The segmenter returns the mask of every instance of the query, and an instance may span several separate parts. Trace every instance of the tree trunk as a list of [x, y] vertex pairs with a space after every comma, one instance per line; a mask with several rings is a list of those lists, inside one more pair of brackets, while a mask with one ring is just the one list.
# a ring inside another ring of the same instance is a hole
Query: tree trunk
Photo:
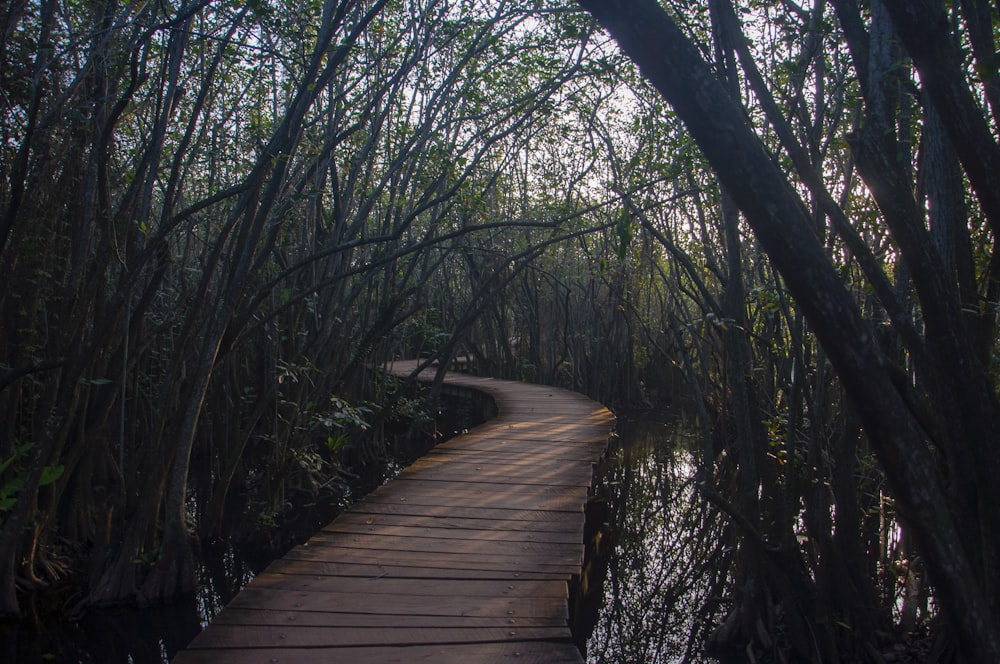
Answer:
[[870, 434], [897, 500], [912, 525], [938, 591], [944, 614], [956, 630], [961, 647], [973, 661], [1000, 661], [1000, 629], [990, 601], [983, 593], [981, 572], [966, 547], [977, 547], [979, 533], [961, 532], [948, 507], [949, 501], [928, 436], [897, 389], [874, 342], [874, 334], [839, 279], [816, 236], [806, 208], [745, 121], [742, 109], [733, 102], [693, 45], [654, 0], [581, 0], [581, 4], [598, 19], [680, 116], [719, 177], [743, 211], [765, 251], [776, 266], [820, 340]]

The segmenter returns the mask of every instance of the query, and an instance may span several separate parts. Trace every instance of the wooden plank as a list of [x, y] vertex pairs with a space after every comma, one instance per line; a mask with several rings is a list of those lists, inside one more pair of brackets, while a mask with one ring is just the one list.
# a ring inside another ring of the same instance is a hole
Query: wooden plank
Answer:
[[424, 495], [446, 495], [461, 498], [467, 495], [474, 496], [489, 495], [501, 497], [514, 496], [532, 496], [563, 497], [577, 501], [586, 499], [589, 487], [573, 485], [549, 485], [530, 483], [519, 483], [513, 478], [505, 482], [487, 481], [479, 481], [475, 478], [449, 480], [445, 479], [427, 479], [415, 474], [400, 475], [390, 483], [381, 488], [383, 497], [412, 492]]
[[253, 626], [264, 625], [280, 626], [289, 624], [310, 627], [408, 627], [412, 628], [435, 627], [508, 627], [512, 626], [535, 627], [565, 627], [562, 618], [550, 616], [523, 618], [516, 618], [508, 616], [496, 617], [449, 616], [361, 614], [335, 612], [280, 611], [252, 608], [228, 607], [213, 620], [213, 625], [219, 624]]
[[[425, 661], [471, 664], [511, 661], [582, 664], [582, 655], [573, 644], [568, 624], [568, 581], [580, 572], [583, 556], [583, 511], [595, 463], [603, 453], [613, 418], [606, 409], [568, 390], [452, 374], [446, 383], [482, 391], [494, 398], [501, 413], [495, 420], [442, 444], [291, 551], [252, 581], [174, 661], [186, 664], [205, 662], [347, 662], [354, 664]], [[397, 363], [394, 372], [408, 372], [417, 362]]]
[[403, 646], [446, 643], [453, 644], [472, 644], [502, 642], [517, 642], [525, 640], [557, 640], [565, 637], [565, 627], [524, 627], [520, 626], [498, 627], [346, 627], [256, 626], [251, 631], [240, 625], [219, 624], [219, 628], [204, 632], [190, 644], [194, 648], [227, 648], [238, 642], [240, 648], [277, 648], [384, 646]]
[[[591, 468], [560, 468], [558, 463], [550, 464], [540, 462], [535, 466], [512, 467], [495, 465], [481, 461], [470, 462], [456, 461], [450, 466], [425, 467], [402, 472], [396, 479], [405, 480], [417, 477], [424, 481], [463, 481], [496, 484], [514, 484], [524, 486], [571, 487], [587, 489], [591, 485], [592, 473]], [[517, 473], [531, 472], [530, 476], [517, 477]]]
[[462, 487], [455, 483], [454, 492], [444, 487], [431, 485], [419, 488], [402, 486], [397, 486], [393, 483], [384, 487], [385, 491], [380, 492], [378, 499], [394, 502], [433, 506], [473, 507], [515, 509], [527, 509], [532, 508], [547, 511], [557, 511], [582, 513], [586, 496], [586, 490], [536, 492], [518, 491], [507, 486], [497, 484], [498, 492], [485, 492], [474, 487]]
[[569, 574], [578, 571], [582, 561], [582, 545], [580, 556], [555, 559], [549, 556], [531, 557], [524, 555], [504, 555], [477, 553], [423, 552], [415, 557], [411, 551], [388, 549], [367, 549], [363, 547], [348, 547], [318, 543], [316, 545], [296, 547], [287, 553], [285, 558], [295, 560], [334, 562], [391, 566], [402, 566], [445, 569], [493, 571], [504, 571], [516, 575], [521, 572], [540, 571]]
[[404, 477], [412, 473], [422, 475], [427, 479], [435, 479], [439, 477], [472, 478], [501, 483], [513, 481], [524, 484], [547, 484], [551, 486], [564, 485], [590, 487], [593, 480], [593, 464], [589, 462], [584, 464], [571, 459], [542, 457], [535, 455], [517, 455], [517, 461], [512, 463], [507, 460], [509, 453], [503, 452], [503, 456], [484, 455], [481, 450], [468, 449], [464, 450], [450, 450], [446, 453], [437, 454], [427, 462], [404, 469], [399, 475]]
[[479, 450], [447, 446], [443, 444], [434, 448], [426, 455], [415, 461], [409, 468], [419, 468], [445, 465], [453, 463], [478, 464], [491, 464], [514, 472], [538, 466], [550, 466], [562, 464], [569, 468], [592, 472], [594, 459], [580, 459], [578, 452], [570, 456], [564, 451], [554, 449], [536, 450], [532, 454], [520, 455], [512, 455], [506, 450], [483, 449]]
[[330, 530], [351, 526], [371, 526], [377, 524], [395, 526], [423, 527], [439, 529], [465, 529], [489, 531], [511, 534], [523, 532], [533, 533], [560, 533], [574, 535], [579, 534], [575, 541], [582, 541], [583, 525], [578, 519], [563, 518], [546, 520], [535, 519], [531, 520], [503, 518], [495, 516], [488, 516], [481, 518], [460, 517], [449, 515], [383, 514], [367, 511], [351, 511], [343, 514], [323, 529]]
[[469, 434], [447, 441], [448, 449], [502, 450], [511, 455], [521, 455], [546, 454], [556, 458], [563, 458], [570, 460], [589, 453], [588, 447], [598, 451], [604, 448], [604, 444], [591, 426], [571, 428], [566, 427], [559, 432], [560, 439], [552, 437], [541, 437], [537, 431], [505, 431], [502, 436], [480, 433], [475, 435]]
[[346, 648], [339, 650], [323, 648], [305, 648], [283, 649], [279, 648], [218, 650], [212, 649], [198, 649], [181, 652], [173, 661], [177, 664], [326, 664], [341, 662], [353, 664], [413, 664], [419, 662], [429, 662], [435, 664], [510, 664], [511, 660], [523, 664], [581, 664], [583, 659], [578, 649], [571, 642], [525, 641], [517, 643], [462, 644], [443, 644], [401, 647]]
[[472, 569], [460, 569], [443, 565], [435, 566], [428, 565], [418, 566], [412, 564], [370, 563], [300, 559], [286, 557], [270, 563], [265, 573], [285, 574], [326, 575], [330, 576], [370, 578], [390, 577], [398, 578], [505, 580], [514, 578], [531, 579], [546, 579], [568, 581], [570, 573], [557, 568], [550, 571], [521, 569], [515, 572], [508, 568], [500, 569], [482, 569], [482, 565]]
[[498, 470], [504, 470], [511, 474], [534, 475], [533, 470], [540, 472], [551, 471], [551, 467], [564, 466], [567, 470], [592, 476], [593, 472], [593, 462], [589, 460], [585, 462], [580, 462], [581, 451], [576, 449], [570, 456], [564, 453], [525, 451], [521, 450], [512, 455], [512, 449], [499, 445], [495, 448], [479, 446], [443, 448], [438, 447], [416, 463], [420, 464], [413, 469], [420, 470], [425, 468], [446, 467], [453, 462], [463, 469], [469, 466], [496, 466]]
[[547, 510], [523, 508], [472, 506], [456, 506], [445, 503], [426, 505], [403, 501], [399, 501], [390, 503], [370, 500], [363, 500], [354, 507], [353, 511], [369, 514], [388, 514], [428, 516], [450, 515], [461, 518], [512, 520], [541, 523], [552, 522], [567, 522], [567, 512], [563, 510]]
[[276, 589], [255, 589], [252, 584], [238, 594], [227, 607], [249, 608], [285, 611], [299, 611], [338, 612], [359, 614], [496, 617], [509, 616], [515, 618], [528, 617], [537, 618], [553, 616], [562, 616], [564, 620], [568, 618], [568, 609], [565, 597], [509, 597], [457, 596], [435, 598], [433, 602], [422, 596], [394, 596], [331, 592], [310, 592]]
[[576, 532], [554, 531], [536, 531], [492, 529], [488, 528], [468, 529], [452, 527], [436, 527], [432, 525], [394, 525], [375, 521], [373, 516], [363, 522], [345, 519], [340, 519], [325, 526], [321, 532], [335, 533], [368, 534], [373, 535], [399, 537], [428, 537], [438, 539], [549, 543], [578, 545], [582, 539]]
[[330, 533], [321, 531], [309, 539], [308, 546], [318, 548], [339, 547], [343, 549], [359, 549], [372, 552], [381, 551], [393, 553], [407, 553], [433, 554], [439, 558], [446, 555], [450, 558], [462, 556], [495, 559], [503, 558], [534, 559], [537, 564], [572, 564], [580, 561], [583, 551], [583, 544], [563, 544], [482, 540], [470, 540], [456, 541], [448, 539], [429, 537], [381, 537], [376, 535], [345, 533]]
[[567, 598], [567, 588], [565, 582], [530, 580], [498, 580], [404, 579], [389, 577], [362, 578], [352, 577], [269, 574], [259, 576], [248, 586], [256, 590], [268, 589], [320, 593], [357, 593], [373, 595], [391, 595], [438, 599], [450, 597], [461, 593], [468, 597], [500, 598], [505, 597], [544, 597]]

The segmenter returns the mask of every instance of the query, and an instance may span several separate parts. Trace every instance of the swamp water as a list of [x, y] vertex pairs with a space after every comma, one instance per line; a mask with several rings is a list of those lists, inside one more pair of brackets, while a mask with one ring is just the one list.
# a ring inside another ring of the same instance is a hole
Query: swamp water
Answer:
[[[711, 662], [700, 654], [705, 637], [725, 607], [720, 605], [718, 588], [725, 584], [712, 565], [723, 553], [718, 527], [698, 500], [694, 482], [695, 462], [686, 428], [679, 424], [642, 420], [620, 421], [606, 461], [600, 465], [588, 514], [588, 573], [578, 589], [575, 612], [581, 640], [586, 637], [587, 664], [661, 664]], [[270, 562], [230, 549], [203, 552], [199, 595], [190, 601], [156, 609], [93, 611], [79, 621], [53, 621], [45, 616], [29, 617], [17, 625], [0, 625], [0, 661], [30, 664], [41, 662], [112, 664], [145, 664], [166, 662], [196, 636], [234, 595]]]
[[721, 599], [728, 582], [718, 563], [726, 554], [717, 518], [698, 497], [694, 433], [685, 423], [644, 420], [619, 422], [608, 457], [596, 479], [594, 501], [599, 505], [589, 513], [604, 519], [590, 544], [605, 561], [595, 624], [586, 644], [587, 664], [662, 664], [716, 662], [702, 653], [706, 639], [727, 608]]

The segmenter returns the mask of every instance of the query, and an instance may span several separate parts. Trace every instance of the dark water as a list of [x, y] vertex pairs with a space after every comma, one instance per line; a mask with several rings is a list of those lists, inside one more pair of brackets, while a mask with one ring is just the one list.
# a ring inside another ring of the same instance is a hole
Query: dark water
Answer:
[[[585, 637], [588, 664], [649, 664], [713, 661], [700, 657], [701, 643], [722, 607], [719, 575], [714, 570], [721, 551], [716, 522], [705, 513], [694, 488], [695, 456], [687, 450], [692, 446], [684, 424], [647, 421], [621, 422], [607, 462], [599, 470], [589, 516], [588, 535], [590, 574], [576, 591], [576, 612], [583, 615], [581, 647]], [[18, 625], [0, 625], [0, 662], [73, 662], [103, 664], [145, 664], [166, 662], [193, 639], [235, 594], [268, 564], [269, 560], [229, 548], [203, 552], [199, 595], [192, 600], [159, 609], [95, 611], [76, 621], [30, 616]]]
[[131, 608], [89, 611], [80, 619], [68, 619], [66, 615], [78, 598], [68, 592], [65, 596], [51, 594], [37, 597], [24, 608], [25, 618], [18, 624], [0, 624], [0, 662], [32, 664], [44, 662], [102, 664], [142, 664], [166, 662], [189, 643], [218, 611], [270, 561], [248, 552], [239, 553], [232, 546], [214, 550], [202, 550], [198, 596], [169, 606], [142, 610]]
[[719, 536], [719, 524], [699, 498], [695, 483], [696, 466], [695, 443], [692, 432], [684, 423], [647, 420], [619, 423], [617, 441], [596, 485], [596, 494], [607, 498], [606, 520], [600, 544], [610, 547], [598, 615], [587, 645], [588, 664], [662, 664], [678, 662], [715, 662], [701, 654], [705, 639], [725, 608], [723, 597], [726, 579], [720, 562], [726, 554]]

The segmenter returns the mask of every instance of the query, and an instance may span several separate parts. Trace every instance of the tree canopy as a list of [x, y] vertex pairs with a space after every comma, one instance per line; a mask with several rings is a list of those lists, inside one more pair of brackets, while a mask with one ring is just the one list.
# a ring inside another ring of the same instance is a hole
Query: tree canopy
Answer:
[[891, 632], [942, 618], [941, 639], [970, 661], [1000, 661], [1000, 519], [997, 307], [1000, 300], [1000, 81], [995, 53], [1000, 7], [985, 0], [707, 0], [580, 0], [581, 8], [543, 0], [350, 0], [142, 3], [23, 0], [3, 9], [0, 40], [0, 358], [0, 613], [14, 617], [22, 594], [83, 574], [82, 605], [156, 604], [193, 591], [196, 541], [250, 537], [272, 528], [302, 502], [349, 500], [356, 469], [391, 453], [395, 422], [419, 420], [421, 406], [378, 371], [393, 356], [471, 357], [476, 371], [571, 387], [621, 409], [680, 403], [698, 417], [702, 496], [729, 524], [732, 609], [707, 637], [713, 649], [806, 661], [858, 661]]

